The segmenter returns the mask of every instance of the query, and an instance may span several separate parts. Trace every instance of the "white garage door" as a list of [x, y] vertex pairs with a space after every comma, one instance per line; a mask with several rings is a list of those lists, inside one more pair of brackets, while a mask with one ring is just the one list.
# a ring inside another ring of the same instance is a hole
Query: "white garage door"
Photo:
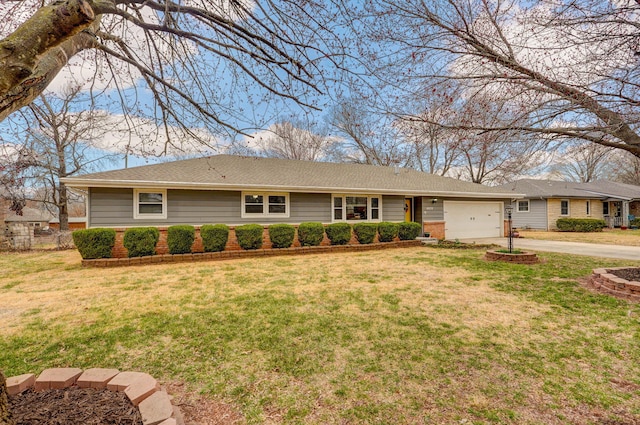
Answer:
[[500, 237], [502, 224], [502, 202], [444, 201], [445, 239], [458, 239], [492, 237]]

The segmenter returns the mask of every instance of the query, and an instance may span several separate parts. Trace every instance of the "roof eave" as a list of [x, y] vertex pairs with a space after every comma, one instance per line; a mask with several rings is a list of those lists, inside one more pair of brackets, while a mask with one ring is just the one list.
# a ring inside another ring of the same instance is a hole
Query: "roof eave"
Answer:
[[89, 187], [146, 189], [157, 188], [203, 190], [265, 190], [295, 192], [340, 193], [373, 193], [387, 195], [426, 196], [440, 196], [457, 197], [496, 198], [513, 199], [524, 198], [524, 194], [482, 192], [462, 192], [458, 191], [398, 189], [378, 188], [302, 186], [294, 186], [259, 184], [216, 184], [206, 183], [158, 181], [122, 180], [100, 180], [76, 178], [62, 178], [61, 181], [68, 187], [77, 189], [88, 190]]

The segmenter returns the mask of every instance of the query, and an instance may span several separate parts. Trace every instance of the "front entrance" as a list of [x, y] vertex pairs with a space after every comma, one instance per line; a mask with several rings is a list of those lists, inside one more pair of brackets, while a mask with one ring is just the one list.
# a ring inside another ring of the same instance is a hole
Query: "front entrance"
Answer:
[[412, 222], [413, 220], [413, 198], [406, 198], [405, 197], [404, 202], [405, 222]]

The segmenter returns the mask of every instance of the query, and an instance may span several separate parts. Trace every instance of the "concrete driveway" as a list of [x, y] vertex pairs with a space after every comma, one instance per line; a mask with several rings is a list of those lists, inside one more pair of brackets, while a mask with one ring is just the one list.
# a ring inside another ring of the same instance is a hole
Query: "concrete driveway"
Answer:
[[[572, 242], [548, 241], [527, 239], [525, 238], [513, 238], [514, 249], [532, 250], [532, 251], [568, 253], [578, 255], [619, 259], [636, 260], [640, 261], [640, 247], [610, 245]], [[508, 247], [508, 238], [480, 238], [478, 239], [461, 239], [460, 242], [467, 243], [488, 244], [494, 244]]]

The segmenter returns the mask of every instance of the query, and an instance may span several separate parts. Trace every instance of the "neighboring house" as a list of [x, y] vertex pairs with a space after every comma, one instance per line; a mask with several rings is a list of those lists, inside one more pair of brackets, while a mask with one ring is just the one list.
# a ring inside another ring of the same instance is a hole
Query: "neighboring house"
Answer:
[[581, 189], [591, 194], [601, 196], [604, 210], [603, 215], [609, 226], [610, 227], [628, 227], [630, 220], [636, 217], [640, 217], [640, 186], [639, 186], [604, 180], [581, 184]]
[[[87, 217], [68, 217], [68, 222], [69, 230], [83, 229], [87, 227], [86, 225], [87, 221]], [[54, 218], [49, 222], [49, 227], [54, 230], [60, 230], [60, 223], [58, 218]]]
[[504, 235], [504, 204], [519, 196], [509, 191], [407, 169], [356, 164], [311, 162], [281, 159], [219, 155], [214, 156], [97, 173], [62, 179], [68, 187], [85, 190], [87, 194], [87, 227], [167, 226], [177, 224], [192, 224], [223, 223], [231, 226], [248, 223], [292, 223], [315, 221], [324, 223], [341, 222], [415, 221], [423, 224], [424, 230], [439, 238], [491, 237]]
[[512, 226], [517, 228], [528, 229], [557, 230], [556, 222], [558, 218], [587, 218], [604, 219], [610, 227], [629, 226], [629, 215], [635, 211], [640, 214], [640, 202], [634, 202], [640, 199], [640, 187], [607, 181], [600, 181], [589, 183], [583, 183], [547, 180], [523, 179], [499, 187], [510, 190], [514, 193], [523, 193], [526, 197], [513, 201]]
[[39, 229], [45, 229], [49, 227], [49, 222], [53, 219], [52, 215], [47, 212], [44, 212], [40, 210], [28, 207], [23, 207], [21, 215], [17, 215], [15, 212], [8, 209], [4, 212], [4, 223], [19, 222], [28, 223], [29, 227], [33, 228], [36, 233], [37, 233]]

